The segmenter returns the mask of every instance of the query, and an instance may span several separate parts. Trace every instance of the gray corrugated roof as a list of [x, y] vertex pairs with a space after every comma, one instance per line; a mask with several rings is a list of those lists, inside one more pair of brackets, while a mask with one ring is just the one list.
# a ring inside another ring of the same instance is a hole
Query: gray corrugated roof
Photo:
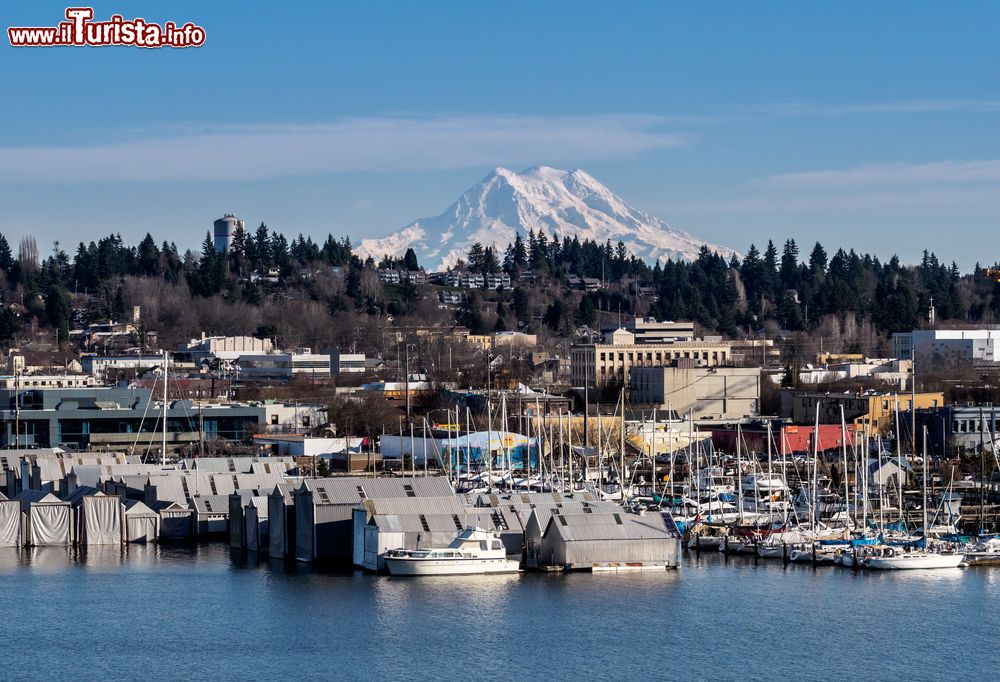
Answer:
[[546, 529], [546, 534], [554, 532], [566, 542], [581, 541], [611, 540], [613, 541], [634, 540], [669, 539], [673, 537], [668, 533], [661, 514], [649, 513], [641, 516], [623, 512], [612, 514], [604, 513], [560, 515], [551, 518]]
[[313, 504], [357, 504], [365, 500], [394, 498], [451, 498], [455, 496], [450, 484], [445, 477], [411, 478], [384, 478], [340, 477], [342, 478], [306, 479], [304, 485], [313, 495]]
[[449, 498], [441, 497], [408, 497], [371, 499], [364, 501], [363, 505], [368, 512], [373, 515], [400, 515], [457, 514], [461, 516], [466, 514], [460, 498], [456, 495]]

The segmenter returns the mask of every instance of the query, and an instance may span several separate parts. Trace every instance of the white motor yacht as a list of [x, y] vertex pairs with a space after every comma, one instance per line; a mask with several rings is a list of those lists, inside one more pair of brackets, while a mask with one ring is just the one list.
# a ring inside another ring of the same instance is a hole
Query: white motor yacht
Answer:
[[385, 562], [390, 574], [403, 576], [462, 575], [508, 573], [519, 572], [519, 561], [507, 558], [505, 547], [497, 533], [478, 528], [468, 527], [445, 548], [437, 548], [410, 550], [394, 550], [385, 557]]

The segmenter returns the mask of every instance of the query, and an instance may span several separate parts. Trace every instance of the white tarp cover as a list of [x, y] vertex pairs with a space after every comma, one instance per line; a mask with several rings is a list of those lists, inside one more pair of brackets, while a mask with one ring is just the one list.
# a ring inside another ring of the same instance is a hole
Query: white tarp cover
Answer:
[[19, 501], [0, 501], [0, 547], [19, 547], [23, 545], [21, 533], [21, 506]]
[[126, 524], [127, 542], [132, 543], [147, 543], [154, 542], [158, 539], [159, 529], [159, 516], [135, 515], [126, 518]]
[[87, 496], [82, 499], [81, 511], [82, 515], [81, 523], [82, 531], [81, 543], [85, 545], [112, 545], [121, 544], [121, 505], [119, 497], [105, 496]]
[[32, 546], [58, 546], [71, 544], [72, 539], [71, 518], [71, 507], [67, 504], [31, 504], [29, 512], [30, 536]]
[[126, 542], [131, 543], [149, 543], [157, 541], [159, 534], [159, 526], [160, 516], [141, 502], [133, 501], [128, 503], [125, 513], [125, 522]]

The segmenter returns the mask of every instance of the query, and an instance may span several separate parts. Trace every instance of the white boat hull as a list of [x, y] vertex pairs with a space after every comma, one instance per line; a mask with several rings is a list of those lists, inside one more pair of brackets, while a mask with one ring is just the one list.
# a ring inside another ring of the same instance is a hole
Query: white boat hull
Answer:
[[781, 546], [767, 546], [759, 545], [757, 549], [758, 556], [762, 558], [784, 558], [784, 548]]
[[385, 562], [390, 574], [398, 576], [472, 575], [514, 573], [520, 572], [520, 564], [518, 560], [500, 559], [420, 559], [405, 557], [386, 557]]
[[889, 557], [872, 557], [867, 560], [866, 567], [875, 570], [901, 570], [958, 568], [963, 562], [965, 557], [960, 554], [927, 554], [925, 555], [916, 555]]

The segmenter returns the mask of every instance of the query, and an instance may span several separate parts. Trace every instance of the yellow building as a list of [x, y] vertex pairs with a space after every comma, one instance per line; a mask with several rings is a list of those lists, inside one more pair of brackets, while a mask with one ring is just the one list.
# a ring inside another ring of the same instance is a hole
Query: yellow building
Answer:
[[[896, 411], [908, 413], [914, 400], [912, 394], [866, 393], [792, 393], [791, 398], [791, 411], [783, 410], [784, 416], [790, 416], [795, 424], [813, 424], [816, 418], [817, 404], [819, 408], [819, 420], [821, 424], [838, 424], [841, 420], [841, 407], [848, 426], [856, 432], [873, 436], [886, 433], [892, 430]], [[943, 392], [920, 392], [915, 395], [916, 409], [925, 409], [945, 406]]]
[[478, 335], [470, 334], [466, 337], [466, 341], [478, 349], [484, 351], [489, 351], [492, 347], [492, 337], [488, 335]]

